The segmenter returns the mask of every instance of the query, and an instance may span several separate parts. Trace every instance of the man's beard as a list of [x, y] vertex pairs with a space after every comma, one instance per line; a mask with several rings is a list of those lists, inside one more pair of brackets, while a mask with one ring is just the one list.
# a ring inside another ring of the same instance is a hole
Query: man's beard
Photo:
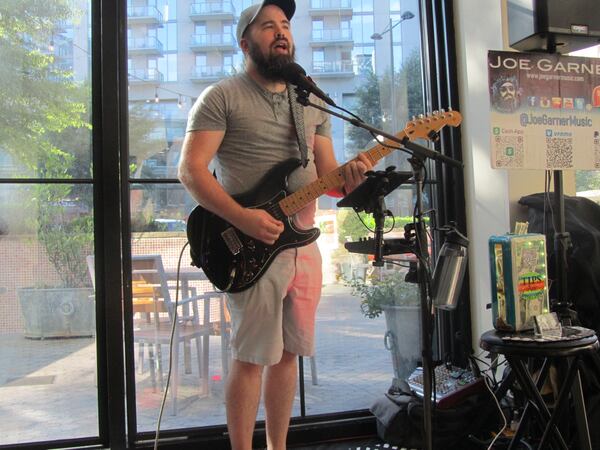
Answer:
[[285, 54], [274, 54], [270, 53], [268, 56], [264, 56], [258, 45], [249, 39], [248, 42], [248, 52], [250, 57], [253, 61], [260, 75], [264, 78], [271, 81], [282, 81], [283, 79], [282, 72], [284, 67], [295, 61], [295, 47], [292, 47], [291, 53]]

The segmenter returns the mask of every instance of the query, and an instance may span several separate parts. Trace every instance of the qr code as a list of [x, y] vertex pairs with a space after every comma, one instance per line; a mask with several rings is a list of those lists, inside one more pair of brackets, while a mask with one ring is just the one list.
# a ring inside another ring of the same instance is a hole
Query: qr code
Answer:
[[596, 138], [594, 140], [594, 168], [599, 169], [600, 169], [600, 139]]
[[571, 168], [573, 165], [573, 138], [546, 137], [546, 169], [563, 168]]
[[501, 135], [496, 135], [493, 140], [495, 160], [495, 167], [500, 168], [519, 168], [523, 167], [524, 161], [523, 140], [523, 136]]

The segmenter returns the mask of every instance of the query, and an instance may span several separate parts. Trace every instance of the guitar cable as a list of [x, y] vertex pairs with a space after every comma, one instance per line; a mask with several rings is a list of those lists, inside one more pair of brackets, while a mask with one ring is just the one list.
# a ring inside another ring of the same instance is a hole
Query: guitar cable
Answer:
[[180, 252], [177, 265], [175, 296], [175, 303], [173, 311], [173, 318], [170, 335], [169, 344], [169, 358], [167, 378], [163, 395], [160, 406], [158, 419], [157, 419], [153, 449], [156, 450], [158, 449], [159, 442], [160, 426], [165, 405], [171, 378], [173, 361], [172, 359], [175, 328], [178, 320], [177, 313], [179, 300], [180, 286], [180, 269], [184, 250], [190, 244], [186, 241]]

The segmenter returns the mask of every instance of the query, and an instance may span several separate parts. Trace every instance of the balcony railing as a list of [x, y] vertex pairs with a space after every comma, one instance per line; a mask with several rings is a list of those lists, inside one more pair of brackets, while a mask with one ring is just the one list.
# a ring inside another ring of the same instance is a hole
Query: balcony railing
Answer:
[[351, 9], [351, 0], [311, 0], [310, 5], [310, 9], [322, 9], [326, 10], [335, 9]]
[[234, 73], [234, 67], [231, 65], [224, 65], [220, 66], [195, 66], [192, 70], [191, 79], [198, 81], [208, 81], [218, 79], [225, 77], [230, 76]]
[[194, 49], [199, 48], [217, 48], [227, 49], [235, 47], [235, 39], [232, 33], [215, 33], [213, 34], [193, 34], [191, 40], [190, 47]]
[[159, 53], [159, 54], [163, 52], [163, 45], [156, 37], [152, 36], [145, 37], [137, 37], [128, 39], [128, 49], [130, 52], [145, 53], [150, 54], [155, 53]]
[[190, 5], [190, 16], [192, 20], [197, 19], [201, 19], [207, 16], [212, 17], [210, 18], [235, 16], [235, 7], [231, 1], [206, 1], [204, 2], [195, 2]]
[[159, 83], [164, 81], [164, 76], [161, 72], [154, 68], [150, 68], [146, 69], [132, 69], [128, 70], [128, 77], [130, 83]]
[[352, 42], [352, 29], [325, 29], [323, 30], [312, 30], [312, 42], [325, 43], [329, 43]]
[[340, 75], [351, 75], [354, 73], [352, 61], [348, 60], [341, 61], [325, 61], [313, 62], [312, 70], [312, 74], [316, 76], [323, 75], [333, 75], [331, 76]]
[[127, 13], [129, 21], [134, 21], [138, 22], [151, 23], [155, 22], [158, 23], [163, 23], [163, 16], [156, 6], [128, 6]]

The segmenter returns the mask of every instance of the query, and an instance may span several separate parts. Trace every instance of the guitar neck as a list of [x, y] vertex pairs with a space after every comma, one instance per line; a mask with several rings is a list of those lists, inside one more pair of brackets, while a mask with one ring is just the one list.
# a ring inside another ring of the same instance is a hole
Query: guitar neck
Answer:
[[[297, 213], [307, 205], [322, 195], [336, 188], [340, 188], [344, 183], [343, 171], [346, 164], [342, 165], [318, 179], [312, 182], [286, 197], [279, 202], [279, 205], [284, 214], [289, 217]], [[384, 142], [376, 145], [365, 152], [374, 166], [379, 160], [388, 155], [395, 149], [392, 146], [399, 144], [387, 138]], [[399, 139], [404, 139], [407, 135], [405, 131], [401, 131], [395, 135]], [[355, 157], [351, 162], [356, 160]]]

